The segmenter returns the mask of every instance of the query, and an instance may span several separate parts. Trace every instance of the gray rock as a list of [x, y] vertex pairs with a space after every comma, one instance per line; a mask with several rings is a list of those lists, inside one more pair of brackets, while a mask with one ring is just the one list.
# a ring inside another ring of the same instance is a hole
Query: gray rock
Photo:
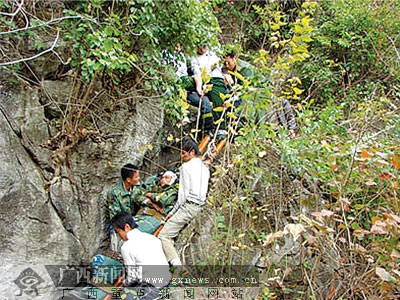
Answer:
[[[45, 280], [38, 287], [40, 294], [47, 299], [53, 285], [40, 269], [49, 264], [62, 266], [67, 264], [78, 265], [89, 260], [102, 246], [106, 238], [102, 222], [103, 218], [102, 203], [108, 190], [119, 180], [120, 167], [127, 162], [132, 162], [140, 165], [147, 150], [162, 126], [163, 120], [163, 113], [160, 99], [152, 98], [139, 103], [140, 95], [129, 94], [130, 102], [120, 103], [120, 109], [110, 115], [108, 121], [105, 117], [97, 123], [98, 132], [92, 131], [82, 138], [71, 152], [57, 152], [62, 158], [55, 165], [53, 152], [45, 147], [46, 143], [56, 131], [51, 123], [56, 124], [58, 115], [53, 113], [51, 122], [45, 112], [45, 106], [38, 88], [10, 88], [0, 84], [0, 227], [0, 247], [2, 255], [0, 275], [0, 295], [7, 295], [6, 299], [30, 299], [25, 293], [18, 298], [19, 288], [14, 282], [23, 271], [30, 267]], [[57, 103], [66, 94], [69, 84], [64, 82], [45, 82], [46, 93]]]

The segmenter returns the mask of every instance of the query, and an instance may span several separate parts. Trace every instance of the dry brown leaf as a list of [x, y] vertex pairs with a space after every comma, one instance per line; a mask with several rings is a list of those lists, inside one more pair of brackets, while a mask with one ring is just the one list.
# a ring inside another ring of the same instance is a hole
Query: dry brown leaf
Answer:
[[315, 217], [329, 217], [333, 215], [334, 213], [334, 212], [327, 210], [324, 209], [320, 212], [314, 212], [310, 214], [314, 216]]
[[362, 149], [361, 153], [361, 157], [364, 158], [370, 158], [374, 156], [374, 154], [365, 149]]
[[294, 241], [295, 241], [300, 237], [301, 233], [306, 232], [305, 227], [301, 224], [287, 224], [284, 229], [283, 234], [292, 234]]
[[390, 255], [390, 257], [393, 259], [391, 260], [399, 259], [400, 257], [400, 252], [395, 249], [394, 249]]
[[396, 279], [388, 272], [383, 268], [379, 267], [376, 267], [376, 274], [384, 281], [388, 282], [392, 281], [396, 281]]
[[372, 227], [370, 231], [375, 234], [387, 234], [388, 232], [386, 226], [387, 228], [387, 226], [386, 222], [378, 221], [376, 221], [374, 225]]
[[283, 234], [282, 230], [277, 232], [268, 234], [266, 237], [266, 241], [265, 239], [263, 246], [266, 247], [272, 243], [277, 239], [282, 238]]

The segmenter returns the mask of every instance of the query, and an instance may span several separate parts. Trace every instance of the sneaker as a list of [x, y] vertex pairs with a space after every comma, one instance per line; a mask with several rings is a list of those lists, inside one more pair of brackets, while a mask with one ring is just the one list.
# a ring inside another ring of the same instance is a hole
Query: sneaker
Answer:
[[217, 138], [220, 140], [222, 140], [226, 138], [228, 133], [226, 130], [218, 130], [216, 136], [217, 134]]

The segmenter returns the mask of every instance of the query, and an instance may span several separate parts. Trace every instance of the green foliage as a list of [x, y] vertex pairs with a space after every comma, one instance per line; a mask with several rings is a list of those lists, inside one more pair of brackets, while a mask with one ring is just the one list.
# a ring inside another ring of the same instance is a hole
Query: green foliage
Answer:
[[[301, 260], [295, 273], [297, 282], [308, 282], [302, 286], [288, 286], [281, 277], [274, 286], [264, 286], [264, 300], [289, 295], [298, 297], [307, 291], [306, 297], [318, 299], [317, 289], [324, 290], [323, 300], [335, 297], [385, 298], [384, 292], [396, 288], [400, 253], [398, 184], [400, 163], [398, 106], [400, 96], [399, 35], [400, 30], [398, 1], [341, 0], [337, 1], [252, 1], [198, 0], [158, 1], [148, 0], [126, 1], [91, 0], [68, 2], [62, 25], [62, 42], [56, 50], [65, 48], [77, 82], [76, 89], [68, 102], [66, 116], [60, 123], [60, 134], [55, 134], [61, 147], [53, 147], [63, 155], [88, 135], [91, 108], [97, 116], [116, 108], [105, 100], [94, 109], [94, 102], [101, 98], [92, 96], [98, 83], [118, 99], [132, 88], [154, 95], [169, 90], [173, 96], [162, 98], [168, 124], [176, 124], [186, 116], [188, 108], [184, 92], [179, 88], [173, 70], [161, 63], [161, 50], [172, 50], [179, 42], [189, 56], [197, 44], [206, 42], [217, 44], [216, 36], [220, 33], [225, 49], [235, 49], [258, 69], [258, 79], [236, 91], [244, 104], [234, 113], [227, 111], [232, 106], [227, 102], [222, 110], [228, 118], [228, 131], [236, 136], [235, 143], [229, 144], [222, 162], [213, 166], [214, 173], [210, 201], [215, 207], [215, 229], [211, 235], [218, 248], [209, 260], [215, 264], [247, 263], [253, 259], [253, 249], [261, 248], [264, 241], [276, 233], [283, 234], [280, 229], [289, 221], [285, 217], [288, 199], [297, 197], [302, 212], [292, 218], [298, 220], [296, 237], [301, 240]], [[30, 30], [17, 30], [25, 20], [19, 16], [14, 18], [1, 14], [0, 27], [5, 42], [0, 47], [9, 59], [18, 59], [48, 48], [48, 42], [39, 37], [44, 32], [58, 32], [52, 25], [33, 18], [29, 21]], [[288, 98], [296, 108], [300, 131], [295, 139], [288, 139], [286, 128], [277, 130], [263, 120], [273, 98]], [[331, 255], [329, 247], [340, 250], [340, 273], [347, 266], [353, 268], [344, 282], [331, 285], [343, 286], [342, 291], [326, 291], [330, 286], [316, 289], [318, 264], [313, 258], [323, 259]], [[295, 193], [288, 189], [288, 172], [313, 185], [314, 191]], [[281, 265], [271, 263], [267, 276], [283, 270], [288, 261], [285, 256]], [[373, 285], [358, 289], [360, 275], [373, 277]], [[0, 4], [1, 12], [13, 12], [14, 8], [8, 1]], [[217, 18], [224, 29], [221, 34]], [[18, 63], [18, 72], [25, 66]]]
[[400, 78], [399, 70], [398, 33], [400, 31], [398, 1], [367, 2], [360, 0], [352, 0], [350, 1], [325, 1], [321, 2], [316, 20], [318, 29], [312, 37], [314, 41], [310, 44], [313, 55], [311, 62], [303, 66], [302, 75], [304, 86], [310, 87], [310, 95], [316, 99], [317, 103], [324, 103], [327, 99], [332, 99], [339, 89], [344, 94], [348, 88], [360, 85], [360, 92], [364, 87], [365, 83], [380, 81], [387, 89], [399, 82]]
[[[226, 174], [234, 177], [234, 186], [230, 185], [226, 193], [219, 184], [213, 200], [219, 204], [218, 216], [222, 213], [225, 218], [224, 228], [241, 225], [243, 230], [238, 232], [219, 230], [216, 236], [232, 246], [234, 251], [241, 251], [236, 236], [246, 232], [248, 243], [258, 242], [255, 226], [266, 225], [253, 220], [254, 208], [260, 205], [261, 191], [254, 188], [258, 181], [268, 190], [277, 182], [284, 183], [281, 168], [288, 170], [312, 186], [313, 194], [298, 199], [304, 210], [330, 210], [313, 213], [319, 223], [321, 216], [334, 216], [316, 226], [315, 221], [305, 216], [300, 222], [317, 237], [319, 245], [313, 244], [306, 249], [311, 252], [317, 247], [321, 257], [329, 256], [330, 247], [340, 247], [341, 260], [352, 266], [358, 264], [360, 260], [368, 263], [355, 274], [354, 280], [368, 269], [380, 280], [379, 292], [374, 284], [365, 283], [359, 288], [349, 283], [346, 291], [327, 290], [322, 298], [335, 293], [344, 297], [351, 295], [378, 295], [382, 297], [395, 294], [398, 281], [396, 267], [399, 262], [399, 212], [398, 185], [400, 161], [398, 108], [400, 99], [398, 69], [398, 11], [393, 0], [383, 3], [356, 1], [344, 1], [306, 2], [294, 13], [277, 4], [253, 7], [257, 17], [253, 16], [268, 37], [267, 47], [260, 50], [253, 60], [259, 72], [270, 81], [264, 81], [264, 89], [253, 86], [238, 91], [244, 104], [241, 110], [246, 121], [239, 131], [240, 136], [235, 139], [238, 153], [226, 155], [230, 158], [222, 168], [217, 168], [216, 175]], [[284, 129], [276, 132], [267, 124], [260, 122], [260, 116], [268, 107], [272, 98], [282, 95], [291, 100], [297, 109], [297, 117], [301, 130], [295, 139], [286, 138], [287, 133]], [[318, 294], [314, 292], [314, 278], [306, 277], [314, 273], [318, 267], [312, 258], [305, 255], [300, 271], [310, 282], [309, 298], [318, 298]], [[226, 17], [237, 14], [239, 22], [244, 19], [234, 7], [244, 4], [216, 1], [217, 13]], [[293, 295], [303, 293], [302, 288], [288, 288], [287, 283], [277, 280], [278, 288], [272, 292], [280, 291]], [[282, 225], [280, 215], [270, 220], [267, 228], [273, 232]], [[226, 48], [249, 49], [242, 46], [247, 42], [237, 37], [235, 45]], [[272, 157], [278, 152], [281, 166], [271, 162]], [[264, 298], [274, 297], [267, 288]], [[277, 195], [273, 193], [268, 201], [274, 202]], [[218, 255], [221, 262], [228, 258]]]
[[73, 10], [66, 11], [67, 15], [81, 18], [77, 23], [75, 18], [64, 22], [65, 38], [72, 43], [71, 64], [82, 72], [82, 76], [85, 81], [89, 80], [96, 74], [109, 77], [117, 84], [121, 83], [129, 73], [140, 71], [140, 78], [144, 79], [146, 88], [156, 90], [162, 81], [160, 70], [161, 49], [173, 49], [176, 44], [180, 43], [192, 51], [199, 42], [207, 40], [211, 43], [215, 42], [215, 35], [219, 29], [216, 19], [209, 13], [207, 1], [198, 2], [193, 0], [177, 1], [152, 1], [148, 0], [134, 1], [116, 1], [112, 4], [108, 1], [79, 2]]
[[[235, 0], [231, 1], [215, 0], [213, 2], [214, 12], [220, 22], [222, 28], [224, 28], [224, 32], [228, 34], [227, 41], [241, 44], [245, 50], [251, 50], [268, 49], [271, 44], [269, 40], [270, 34], [270, 30], [276, 30], [275, 24], [282, 22], [289, 23], [296, 19], [301, 8], [303, 2], [309, 2], [300, 0], [288, 1], [271, 1], [267, 3], [260, 1], [239, 1]], [[276, 11], [280, 11], [283, 19], [275, 21]], [[286, 30], [281, 32], [285, 34]]]
[[163, 96], [163, 106], [165, 110], [166, 114], [166, 118], [165, 122], [166, 124], [175, 125], [180, 122], [187, 117], [188, 111], [188, 104], [186, 101], [186, 92], [178, 89], [175, 93], [168, 92], [169, 96]]

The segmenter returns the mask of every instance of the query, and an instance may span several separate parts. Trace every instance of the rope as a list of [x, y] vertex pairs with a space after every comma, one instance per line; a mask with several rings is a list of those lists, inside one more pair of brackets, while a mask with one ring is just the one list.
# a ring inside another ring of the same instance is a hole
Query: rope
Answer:
[[201, 106], [203, 98], [204, 97], [200, 97], [199, 105], [198, 108], [198, 112], [197, 117], [196, 126], [195, 141], [197, 141], [197, 137], [199, 130], [199, 126], [201, 114]]

